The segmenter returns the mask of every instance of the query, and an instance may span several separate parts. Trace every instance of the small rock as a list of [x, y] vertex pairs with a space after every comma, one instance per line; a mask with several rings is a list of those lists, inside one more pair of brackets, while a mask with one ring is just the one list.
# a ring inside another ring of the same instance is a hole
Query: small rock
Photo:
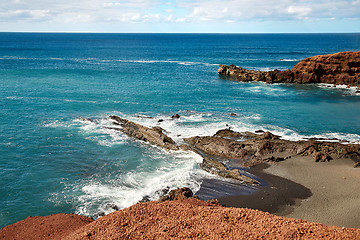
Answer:
[[150, 197], [146, 195], [147, 196], [145, 196], [138, 202], [142, 203], [149, 202], [150, 201]]
[[159, 119], [158, 121], [159, 123], [165, 121], [163, 119]]
[[333, 159], [332, 158], [332, 157], [328, 155], [321, 152], [315, 152], [313, 155], [314, 160], [315, 158], [315, 162], [328, 162]]
[[101, 211], [99, 212], [95, 214], [94, 214], [93, 218], [95, 219], [105, 216], [105, 212]]
[[118, 210], [120, 209], [118, 206], [113, 203], [109, 204], [111, 203], [107, 204], [106, 204], [105, 208], [110, 208], [117, 211]]
[[166, 195], [160, 198], [159, 201], [166, 201], [181, 200], [191, 198], [193, 198], [193, 193], [190, 188], [184, 187], [183, 188], [179, 188], [174, 190], [171, 190], [168, 195]]
[[228, 115], [233, 116], [239, 116], [235, 113], [231, 113]]
[[173, 115], [171, 118], [174, 119], [179, 119], [180, 117], [180, 115], [178, 114]]
[[209, 199], [211, 200], [207, 200], [205, 201], [213, 205], [220, 206], [224, 206], [217, 200], [219, 199]]

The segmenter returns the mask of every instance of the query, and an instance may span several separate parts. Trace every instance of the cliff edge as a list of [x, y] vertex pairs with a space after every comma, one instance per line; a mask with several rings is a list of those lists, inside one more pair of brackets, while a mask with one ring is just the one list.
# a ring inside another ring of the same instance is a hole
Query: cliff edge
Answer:
[[247, 82], [252, 81], [260, 81], [268, 83], [296, 83], [300, 84], [315, 83], [322, 83], [352, 86], [360, 88], [360, 51], [358, 52], [341, 52], [333, 54], [315, 56], [307, 58], [301, 61], [292, 68], [292, 70], [281, 71], [277, 70], [271, 71], [261, 71], [249, 70], [233, 65], [228, 66], [224, 65], [219, 65], [218, 73], [224, 75], [234, 77], [239, 81]]

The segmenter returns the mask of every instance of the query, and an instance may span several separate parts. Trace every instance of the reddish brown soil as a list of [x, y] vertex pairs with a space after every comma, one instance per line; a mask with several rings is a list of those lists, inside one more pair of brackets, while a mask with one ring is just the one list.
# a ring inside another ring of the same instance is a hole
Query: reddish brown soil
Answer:
[[16, 223], [0, 229], [0, 239], [12, 240], [13, 239], [21, 240], [26, 239], [30, 239], [34, 240], [41, 239], [62, 239], [76, 230], [90, 223], [95, 220], [90, 218], [73, 214], [67, 214], [61, 213], [48, 216], [42, 217], [44, 216], [29, 217], [23, 220]]
[[92, 222], [89, 218], [74, 215], [58, 214], [45, 217], [31, 217], [0, 230], [0, 239], [118, 239], [253, 239], [257, 238], [266, 239], [360, 239], [360, 229], [353, 229], [337, 227], [329, 227], [321, 224], [275, 216], [261, 211], [239, 208], [228, 208], [214, 205], [195, 199], [166, 202], [150, 202], [137, 204], [129, 208], [112, 213]]

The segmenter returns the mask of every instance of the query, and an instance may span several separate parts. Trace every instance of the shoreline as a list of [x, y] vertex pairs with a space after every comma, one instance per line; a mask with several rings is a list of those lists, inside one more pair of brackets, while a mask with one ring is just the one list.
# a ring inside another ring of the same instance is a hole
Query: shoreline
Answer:
[[256, 166], [250, 171], [269, 183], [269, 186], [260, 187], [258, 191], [251, 195], [247, 195], [223, 197], [218, 199], [220, 203], [228, 207], [248, 207], [269, 212], [275, 215], [321, 223], [330, 226], [335, 226], [356, 228], [360, 228], [360, 211], [358, 201], [360, 198], [360, 192], [357, 190], [360, 185], [360, 175], [357, 169], [353, 167], [353, 161], [344, 159], [340, 160], [336, 159], [329, 162], [315, 162], [309, 157], [300, 156], [291, 158], [281, 162]]

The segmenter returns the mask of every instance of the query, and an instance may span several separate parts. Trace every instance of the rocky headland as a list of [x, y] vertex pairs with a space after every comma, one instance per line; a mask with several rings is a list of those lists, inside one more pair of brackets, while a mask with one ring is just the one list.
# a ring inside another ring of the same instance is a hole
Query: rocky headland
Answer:
[[291, 70], [281, 71], [277, 70], [269, 71], [261, 71], [249, 70], [233, 65], [228, 66], [226, 65], [220, 65], [218, 71], [219, 74], [232, 77], [239, 81], [245, 82], [256, 81], [266, 82], [270, 84], [275, 83], [295, 83], [299, 84], [318, 83], [322, 83], [338, 85], [345, 85], [360, 88], [360, 52], [340, 52], [334, 54], [314, 56], [305, 59], [296, 64]]

